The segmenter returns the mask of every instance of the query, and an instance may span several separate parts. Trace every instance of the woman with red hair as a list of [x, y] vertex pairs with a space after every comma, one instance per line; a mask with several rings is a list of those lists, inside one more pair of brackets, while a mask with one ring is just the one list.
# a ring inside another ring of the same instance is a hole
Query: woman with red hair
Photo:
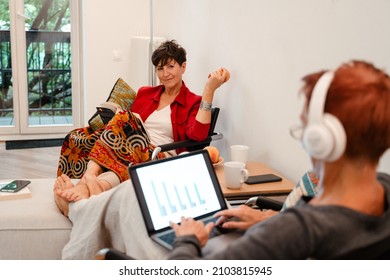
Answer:
[[[383, 174], [377, 175], [377, 168], [381, 157], [390, 146], [390, 79], [388, 75], [371, 64], [363, 61], [354, 61], [342, 65], [334, 71], [322, 71], [304, 77], [303, 92], [307, 100], [301, 115], [301, 130], [294, 128], [294, 135], [302, 142], [303, 146], [313, 161], [314, 168], [319, 178], [319, 191], [316, 196], [302, 198], [295, 207], [290, 208], [262, 223], [258, 223], [249, 228], [244, 235], [219, 252], [204, 257], [212, 259], [291, 259], [388, 258], [390, 253], [390, 176]], [[202, 258], [201, 249], [206, 243], [213, 224], [204, 225], [190, 218], [182, 218], [181, 224], [172, 224], [176, 237], [174, 249], [169, 258], [176, 259]], [[221, 216], [238, 212], [228, 211], [217, 214]], [[239, 213], [234, 216], [240, 218]]]

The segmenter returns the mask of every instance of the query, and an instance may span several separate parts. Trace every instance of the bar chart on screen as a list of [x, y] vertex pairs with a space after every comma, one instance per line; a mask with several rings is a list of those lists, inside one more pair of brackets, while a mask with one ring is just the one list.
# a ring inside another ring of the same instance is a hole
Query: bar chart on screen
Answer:
[[178, 160], [165, 161], [159, 164], [152, 164], [137, 169], [136, 175], [139, 181], [139, 186], [142, 190], [142, 194], [144, 202], [147, 206], [148, 211], [154, 227], [156, 229], [168, 227], [171, 222], [180, 222], [181, 217], [198, 217], [221, 209], [220, 196], [223, 196], [216, 178], [210, 175], [210, 166], [207, 165], [202, 154], [197, 154], [199, 155], [183, 157]]
[[178, 183], [176, 178], [171, 180], [167, 179], [159, 181], [157, 180], [150, 181], [148, 191], [144, 192], [146, 201], [147, 202], [151, 217], [156, 228], [168, 226], [170, 221], [179, 222], [181, 217], [196, 217], [214, 210], [218, 210], [220, 206], [218, 199], [214, 192], [207, 191], [214, 188], [211, 181], [200, 179], [202, 180], [191, 178], [192, 182], [186, 179], [188, 183]]
[[[166, 203], [169, 205], [164, 205], [164, 200], [159, 197], [155, 184], [153, 182], [151, 183], [155, 199], [156, 199], [160, 214], [163, 217], [168, 215], [168, 210], [172, 214], [184, 211], [189, 209], [193, 209], [197, 207], [201, 207], [206, 204], [206, 200], [201, 195], [199, 191], [198, 186], [194, 182], [193, 189], [196, 195], [195, 197], [191, 197], [190, 190], [188, 186], [183, 186], [182, 190], [179, 189], [177, 185], [173, 185], [173, 193], [171, 194], [169, 193], [167, 185], [163, 182], [162, 185], [163, 194], [166, 199]], [[178, 203], [175, 206], [175, 200]]]

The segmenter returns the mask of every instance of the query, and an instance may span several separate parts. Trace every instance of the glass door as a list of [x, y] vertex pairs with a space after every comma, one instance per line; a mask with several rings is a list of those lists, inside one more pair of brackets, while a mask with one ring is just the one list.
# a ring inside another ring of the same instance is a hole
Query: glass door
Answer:
[[79, 31], [79, 0], [0, 0], [0, 83], [1, 87], [0, 98], [0, 135], [5, 134], [21, 135], [28, 134], [48, 134], [65, 133], [74, 128], [80, 126], [80, 96]]

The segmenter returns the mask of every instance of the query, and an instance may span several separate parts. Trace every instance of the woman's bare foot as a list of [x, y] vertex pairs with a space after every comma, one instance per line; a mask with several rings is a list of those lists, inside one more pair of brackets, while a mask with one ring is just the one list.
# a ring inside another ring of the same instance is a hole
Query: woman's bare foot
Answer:
[[87, 185], [85, 183], [85, 179], [81, 179], [75, 186], [67, 175], [63, 174], [56, 179], [54, 186], [55, 201], [58, 207], [65, 216], [68, 216], [69, 208], [69, 203], [80, 200], [84, 198], [89, 198], [89, 193]]
[[69, 202], [73, 202], [78, 201], [82, 199], [85, 199], [90, 197], [90, 195], [88, 187], [83, 181], [78, 182], [73, 188], [63, 190], [63, 191], [59, 193], [59, 196]]
[[110, 184], [106, 181], [100, 180], [94, 175], [87, 174], [73, 187], [75, 188], [70, 188], [66, 189], [58, 195], [70, 202], [73, 202], [88, 198], [93, 195], [97, 195], [107, 190], [112, 188]]
[[93, 195], [97, 195], [113, 187], [106, 181], [102, 180], [103, 181], [98, 180], [96, 176], [87, 174], [75, 185], [73, 184], [70, 178], [66, 175], [62, 175], [58, 177], [54, 185], [55, 201], [58, 207], [62, 212], [66, 216], [68, 216], [69, 208], [69, 203], [78, 201], [82, 199], [86, 199]]
[[72, 202], [80, 200], [80, 199], [89, 198], [89, 193], [85, 177], [82, 177], [79, 182], [75, 185], [73, 183], [70, 178], [66, 175], [65, 176], [64, 174], [57, 178], [57, 179], [55, 183], [54, 190], [56, 194], [57, 195], [69, 202]]
[[74, 185], [70, 178], [67, 175], [63, 174], [61, 176], [57, 177], [57, 178], [54, 184], [54, 189], [53, 189], [56, 194], [58, 194], [63, 191], [67, 189], [70, 189], [74, 187]]
[[74, 188], [74, 185], [68, 176], [64, 174], [63, 174], [57, 178], [55, 182], [53, 190], [54, 192], [54, 198], [58, 208], [59, 208], [62, 213], [66, 216], [68, 216], [69, 208], [69, 201], [68, 201], [61, 197], [61, 194], [65, 191]]

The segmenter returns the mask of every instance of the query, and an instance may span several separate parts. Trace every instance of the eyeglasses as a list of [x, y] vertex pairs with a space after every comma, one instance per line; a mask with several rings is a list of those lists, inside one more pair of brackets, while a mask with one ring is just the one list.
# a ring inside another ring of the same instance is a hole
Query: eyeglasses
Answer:
[[291, 137], [297, 140], [301, 140], [303, 135], [303, 126], [301, 125], [292, 125], [294, 126], [290, 127], [290, 133]]

